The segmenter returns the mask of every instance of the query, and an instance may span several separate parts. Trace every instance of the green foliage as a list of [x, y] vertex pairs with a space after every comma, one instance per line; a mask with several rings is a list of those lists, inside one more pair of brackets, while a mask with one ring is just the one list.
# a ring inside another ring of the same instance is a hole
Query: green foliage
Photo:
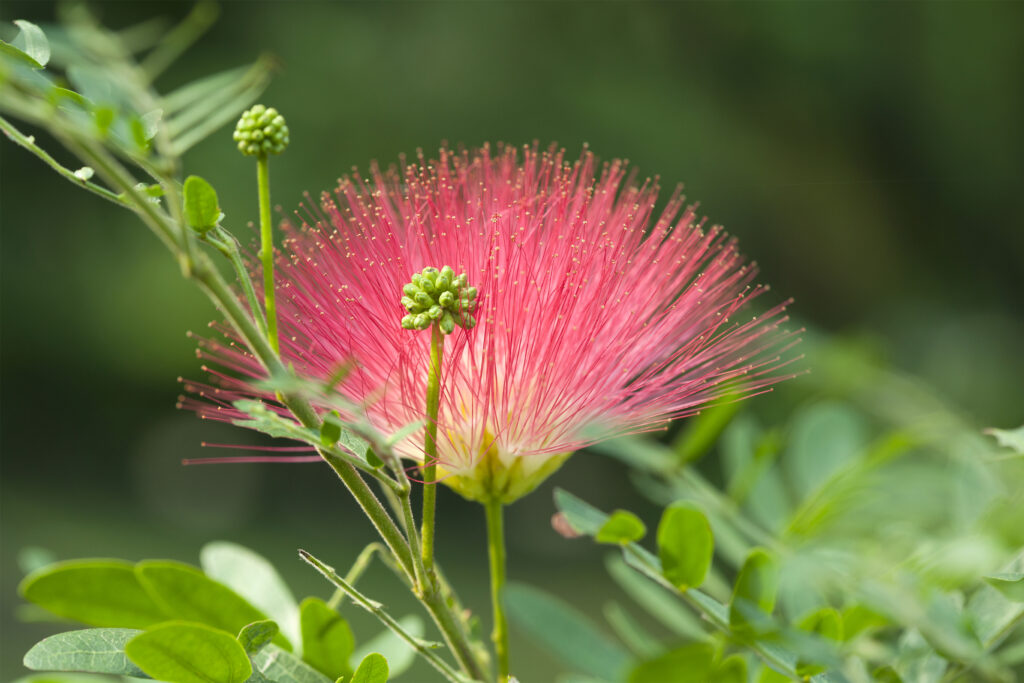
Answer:
[[750, 553], [740, 569], [733, 591], [729, 607], [729, 622], [731, 627], [742, 633], [760, 630], [767, 621], [763, 617], [771, 614], [774, 608], [778, 590], [779, 574], [778, 563], [765, 550], [757, 548]]
[[697, 643], [683, 646], [639, 665], [631, 671], [628, 677], [628, 683], [665, 683], [669, 681], [673, 683], [704, 683], [709, 680], [714, 669], [715, 649], [711, 644]]
[[18, 589], [22, 597], [60, 616], [89, 625], [103, 627], [143, 628], [167, 619], [169, 615], [153, 598], [140, 582], [131, 563], [117, 560], [80, 560], [54, 564], [37, 571], [25, 578]]
[[301, 641], [299, 625], [299, 608], [292, 592], [274, 567], [267, 559], [250, 549], [230, 542], [216, 541], [204, 545], [200, 553], [200, 564], [206, 575], [230, 588], [277, 623], [285, 637], [294, 645]]
[[253, 674], [253, 668], [244, 648], [231, 634], [204, 625], [182, 621], [160, 624], [136, 636], [126, 644], [125, 651], [129, 659], [152, 678], [170, 683], [243, 683]]
[[1011, 450], [1018, 455], [1024, 455], [1024, 425], [1018, 428], [1011, 430], [1005, 430], [993, 428], [986, 429], [985, 433], [992, 435], [1000, 445]]
[[303, 659], [309, 664], [333, 680], [352, 672], [349, 662], [355, 646], [354, 636], [346, 620], [336, 611], [319, 598], [307, 597], [300, 605]]
[[[165, 612], [173, 618], [205, 624], [235, 634], [248, 624], [267, 619], [265, 615], [228, 587], [211, 579], [194, 567], [178, 562], [151, 560], [136, 564], [136, 574], [149, 593]], [[278, 634], [273, 641], [286, 649], [291, 649], [289, 642], [282, 634]]]
[[251, 655], [257, 653], [264, 647], [269, 644], [274, 637], [279, 633], [279, 628], [277, 624], [271, 620], [264, 620], [251, 623], [242, 628], [237, 637], [237, 639], [247, 654]]
[[213, 187], [204, 179], [195, 175], [190, 175], [185, 181], [183, 187], [184, 207], [187, 220], [193, 229], [201, 233], [205, 232], [213, 228], [218, 224], [221, 214], [217, 194]]
[[378, 653], [370, 653], [360, 663], [349, 683], [386, 683], [389, 676], [389, 669], [387, 660]]
[[646, 528], [642, 521], [633, 513], [625, 510], [616, 510], [602, 526], [595, 535], [595, 540], [599, 543], [622, 545], [641, 540], [646, 535]]
[[520, 625], [556, 654], [567, 665], [579, 671], [596, 677], [602, 680], [615, 680], [623, 674], [629, 665], [630, 657], [624, 649], [595, 627], [590, 620], [558, 599], [535, 588], [513, 583], [506, 587], [503, 598], [509, 618]]
[[[385, 629], [357, 648], [350, 661], [361, 661], [370, 654], [376, 652], [382, 654], [389, 664], [390, 674], [393, 678], [399, 676], [411, 667], [415, 660], [416, 653], [405, 641], [400, 638], [391, 629]], [[424, 622], [418, 615], [408, 615], [398, 620], [399, 627], [416, 638], [423, 638], [425, 631]]]
[[681, 590], [699, 586], [703, 583], [712, 561], [714, 541], [710, 525], [702, 512], [687, 503], [677, 503], [670, 506], [664, 511], [658, 527], [657, 536], [658, 552], [663, 574], [671, 583]]
[[276, 645], [270, 644], [263, 648], [251, 658], [254, 669], [262, 674], [264, 678], [275, 683], [333, 683], [332, 679], [328, 678], [293, 654], [280, 648]]
[[77, 671], [139, 677], [144, 675], [141, 669], [128, 660], [124, 651], [126, 643], [142, 632], [135, 629], [100, 628], [65, 632], [51, 636], [39, 642], [26, 653], [23, 661], [27, 668], [39, 671]]
[[0, 40], [0, 55], [9, 57], [36, 70], [43, 69], [49, 61], [50, 55], [50, 47], [45, 35], [39, 27], [32, 23], [24, 20], [15, 20], [14, 24], [21, 30], [14, 40], [14, 45]]
[[1024, 602], [1024, 573], [1019, 572], [998, 574], [984, 579], [1007, 598], [1014, 602]]

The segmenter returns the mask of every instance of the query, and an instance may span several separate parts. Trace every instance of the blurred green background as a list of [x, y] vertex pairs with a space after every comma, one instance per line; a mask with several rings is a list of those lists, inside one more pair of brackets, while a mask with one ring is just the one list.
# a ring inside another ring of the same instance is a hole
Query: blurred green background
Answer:
[[[1016, 427], [1024, 417], [1024, 3], [419, 2], [415, 3], [230, 2], [213, 29], [160, 84], [168, 88], [271, 52], [281, 67], [263, 100], [286, 114], [293, 135], [290, 150], [271, 165], [275, 200], [287, 213], [355, 166], [449, 143], [558, 141], [574, 156], [585, 142], [603, 158], [624, 157], [669, 188], [680, 180], [711, 220], [736, 233], [778, 298], [792, 295], [800, 322], [831, 334], [866, 340], [881, 358], [943, 396], [975, 426]], [[181, 467], [180, 459], [211, 454], [200, 441], [245, 443], [255, 437], [174, 411], [178, 376], [201, 376], [186, 329], [201, 332], [215, 313], [158, 244], [132, 217], [74, 188], [6, 140], [0, 147], [0, 219], [2, 223], [2, 468], [0, 592], [0, 678], [19, 676], [21, 654], [53, 626], [15, 622], [18, 549], [43, 545], [58, 556], [172, 557], [193, 562], [203, 541], [222, 537], [248, 544], [277, 562], [298, 592], [327, 595], [326, 587], [294, 555], [301, 546], [342, 567], [370, 537], [368, 527], [324, 465]], [[550, 485], [510, 510], [510, 577], [534, 582], [593, 613], [601, 608], [591, 595], [612, 591], [593, 545], [567, 542], [550, 530]], [[441, 500], [439, 555], [469, 604], [486, 614], [485, 555], [480, 511], [444, 491]], [[189, 153], [187, 171], [201, 174], [217, 187], [228, 222], [240, 234], [257, 215], [253, 163], [236, 153], [227, 128]], [[604, 508], [630, 507], [653, 514], [625, 481], [621, 464], [585, 453], [571, 460], [554, 481]], [[175, 2], [92, 3], [106, 24], [119, 28], [157, 16], [180, 19], [191, 6]], [[22, 17], [45, 25], [56, 13], [51, 3], [6, 1], [0, 7], [3, 24]], [[512, 646], [523, 680], [544, 680], [551, 661], [517, 639]], [[367, 578], [366, 589], [401, 613], [412, 605], [384, 571]], [[356, 635], [379, 630], [355, 613]], [[760, 397], [748, 409], [773, 412], [771, 397]]]

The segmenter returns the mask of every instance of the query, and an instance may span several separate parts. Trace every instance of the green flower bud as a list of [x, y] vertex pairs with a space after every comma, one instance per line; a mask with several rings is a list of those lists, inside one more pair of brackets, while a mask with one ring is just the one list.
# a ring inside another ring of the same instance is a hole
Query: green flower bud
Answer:
[[271, 154], [281, 154], [289, 143], [289, 131], [284, 118], [273, 108], [268, 108], [258, 103], [243, 113], [236, 125], [233, 138], [237, 143], [239, 151], [248, 156], [265, 156]]
[[476, 321], [471, 314], [476, 310], [477, 289], [467, 286], [467, 277], [465, 273], [457, 275], [450, 266], [445, 266], [440, 269], [426, 266], [421, 272], [412, 274], [409, 282], [402, 287], [403, 295], [400, 300], [407, 313], [402, 319], [402, 328], [422, 330], [436, 323], [443, 334], [451, 334], [457, 325], [469, 329], [476, 325]]

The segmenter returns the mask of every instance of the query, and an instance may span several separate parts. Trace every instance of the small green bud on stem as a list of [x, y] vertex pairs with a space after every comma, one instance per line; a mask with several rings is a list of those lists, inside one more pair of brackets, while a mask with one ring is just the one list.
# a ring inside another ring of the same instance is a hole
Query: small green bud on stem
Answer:
[[257, 104], [243, 113], [236, 126], [233, 136], [241, 153], [248, 156], [265, 156], [271, 154], [281, 154], [289, 143], [289, 130], [284, 118], [275, 108], [268, 108], [261, 104]]
[[425, 267], [421, 273], [416, 273], [411, 276], [411, 282], [404, 285], [401, 303], [408, 313], [401, 319], [402, 328], [410, 330], [423, 330], [436, 323], [443, 334], [447, 335], [453, 332], [456, 326], [471, 330], [477, 323], [473, 315], [477, 307], [477, 289], [467, 285], [467, 277], [464, 273], [457, 276], [451, 267], [445, 266], [439, 270], [433, 267]]

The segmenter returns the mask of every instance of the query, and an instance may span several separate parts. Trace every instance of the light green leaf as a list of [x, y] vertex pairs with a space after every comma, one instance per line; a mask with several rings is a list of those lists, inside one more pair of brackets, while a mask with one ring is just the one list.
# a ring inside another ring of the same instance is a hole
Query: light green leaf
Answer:
[[584, 535], [593, 536], [597, 534], [608, 519], [609, 516], [573, 495], [562, 489], [556, 488], [554, 492], [554, 498], [556, 506], [570, 526], [577, 533]]
[[[250, 623], [267, 619], [265, 615], [228, 587], [204, 575], [200, 570], [186, 564], [170, 561], [154, 560], [137, 563], [135, 570], [140, 581], [152, 598], [169, 614], [178, 619], [202, 623], [234, 634]], [[286, 649], [290, 649], [290, 643], [281, 633], [272, 640]]]
[[9, 56], [25, 64], [34, 69], [41, 69], [45, 67], [25, 52], [13, 45], [4, 41], [0, 40], [0, 54]]
[[712, 560], [714, 542], [710, 524], [702, 512], [685, 503], [674, 503], [666, 509], [660, 521], [657, 533], [658, 550], [663, 574], [671, 583], [681, 590], [700, 586], [704, 581]]
[[630, 663], [630, 656], [620, 645], [597, 629], [590, 620], [558, 599], [539, 590], [522, 584], [510, 584], [505, 589], [503, 599], [509, 618], [535, 638], [539, 645], [547, 648], [568, 666], [585, 673], [607, 680], [620, 678], [625, 672]]
[[844, 640], [852, 640], [859, 634], [871, 632], [887, 625], [888, 619], [864, 605], [855, 604], [844, 608], [842, 612], [842, 631]]
[[268, 680], [277, 683], [332, 683], [334, 682], [316, 670], [291, 653], [284, 650], [271, 643], [252, 656], [252, 662], [255, 670]]
[[742, 633], [757, 630], [761, 615], [767, 617], [773, 609], [778, 588], [778, 567], [776, 561], [763, 549], [755, 548], [747, 557], [737, 577], [729, 607], [729, 623], [733, 630]]
[[641, 540], [646, 535], [646, 528], [642, 521], [633, 513], [625, 510], [615, 510], [594, 536], [597, 543], [615, 544], [622, 545]]
[[23, 574], [27, 575], [55, 563], [57, 560], [53, 553], [48, 549], [36, 546], [27, 546], [18, 550], [17, 555], [17, 561], [18, 567]]
[[364, 658], [355, 672], [350, 683], [386, 683], [389, 676], [389, 671], [388, 664], [385, 658], [378, 653], [371, 653]]
[[207, 576], [229, 587], [278, 624], [285, 637], [297, 647], [301, 640], [298, 605], [290, 589], [269, 560], [249, 548], [227, 541], [215, 541], [205, 545], [200, 552], [200, 564]]
[[791, 426], [788, 446], [782, 460], [782, 464], [788, 476], [787, 481], [796, 494], [797, 500], [802, 500], [839, 470], [850, 463], [867, 445], [867, 429], [862, 416], [847, 405], [837, 402], [821, 402], [810, 406], [799, 413]]
[[185, 181], [183, 188], [185, 213], [189, 224], [195, 229], [201, 232], [211, 229], [216, 226], [220, 216], [220, 211], [217, 194], [211, 185], [200, 176], [190, 175]]
[[279, 632], [279, 627], [273, 620], [263, 620], [249, 624], [242, 628], [237, 637], [237, 639], [247, 654], [254, 654], [267, 645]]
[[[392, 678], [396, 678], [414, 664], [416, 653], [409, 645], [390, 629], [385, 629], [359, 647], [351, 658], [350, 662], [361, 661], [368, 655], [374, 652], [382, 654], [389, 663]], [[424, 622], [418, 615], [408, 615], [398, 620], [402, 629], [416, 638], [422, 638], [424, 634]]]
[[76, 671], [142, 677], [145, 673], [127, 659], [124, 650], [126, 643], [142, 632], [135, 629], [99, 628], [65, 632], [44, 639], [31, 648], [24, 657], [23, 663], [29, 670]]
[[53, 564], [31, 574], [19, 585], [19, 592], [27, 600], [43, 607], [57, 615], [93, 626], [108, 627], [143, 628], [167, 619], [169, 615], [157, 604], [139, 582], [131, 563], [118, 560], [79, 560]]
[[169, 683], [244, 683], [254, 671], [243, 646], [230, 634], [201, 624], [185, 622], [166, 622], [141, 633], [127, 643], [125, 650], [130, 660], [151, 677]]
[[28, 675], [14, 680], [13, 683], [110, 683], [111, 680], [109, 676], [100, 674], [91, 674], [67, 672], [47, 672]]
[[985, 429], [984, 433], [991, 435], [996, 439], [999, 445], [1010, 449], [1019, 455], [1024, 455], [1024, 425], [1018, 428], [1011, 430], [1005, 430], [993, 428]]
[[17, 25], [21, 31], [21, 35], [15, 40], [23, 40], [25, 45], [25, 53], [29, 56], [37, 63], [43, 67], [47, 64], [50, 58], [50, 48], [49, 43], [43, 31], [36, 25], [25, 20], [15, 20], [13, 23]]
[[1024, 602], [1024, 573], [1008, 573], [998, 574], [988, 577], [984, 577], [986, 581], [1010, 600], [1016, 602]]
[[652, 660], [642, 663], [631, 671], [628, 678], [629, 683], [696, 683], [705, 683], [710, 680], [715, 654], [715, 647], [708, 643], [697, 643], [683, 646]]
[[338, 612], [317, 597], [308, 597], [300, 604], [300, 613], [303, 653], [303, 660], [333, 680], [353, 672], [348, 662], [355, 645], [354, 637], [348, 623]]

